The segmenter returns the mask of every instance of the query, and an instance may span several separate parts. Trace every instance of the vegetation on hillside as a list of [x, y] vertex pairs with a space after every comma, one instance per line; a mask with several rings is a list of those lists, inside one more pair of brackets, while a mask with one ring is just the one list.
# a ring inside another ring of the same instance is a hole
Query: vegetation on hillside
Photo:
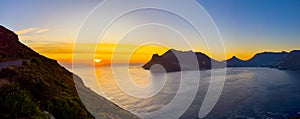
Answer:
[[[56, 61], [41, 56], [39, 57], [35, 57], [28, 61], [24, 61], [21, 66], [16, 66], [3, 69], [0, 72], [0, 78], [1, 82], [10, 82], [5, 84], [1, 87], [3, 96], [0, 97], [8, 97], [8, 94], [13, 94], [9, 100], [16, 101], [5, 105], [1, 105], [1, 107], [14, 107], [10, 105], [20, 104], [25, 102], [29, 105], [18, 105], [22, 108], [26, 108], [31, 105], [29, 112], [25, 112], [18, 108], [7, 108], [8, 111], [19, 112], [8, 115], [14, 117], [28, 117], [28, 115], [36, 114], [40, 114], [43, 110], [49, 112], [57, 118], [64, 119], [69, 119], [94, 118], [85, 108], [83, 104], [82, 104], [75, 88], [75, 85], [73, 79], [73, 74], [68, 71], [62, 67], [58, 65]], [[3, 90], [7, 87], [15, 87], [14, 90]], [[1, 117], [9, 117], [4, 114], [8, 113], [4, 113]], [[1, 100], [7, 101], [7, 98]]]
[[[11, 64], [14, 66], [7, 65], [0, 67], [0, 119], [9, 119], [13, 118], [20, 119], [35, 118], [40, 119], [49, 118], [51, 115], [58, 119], [83, 119], [94, 118], [91, 113], [99, 118], [125, 118], [136, 119], [138, 117], [127, 111], [121, 108], [87, 88], [79, 77], [70, 72], [58, 64], [57, 61], [42, 56], [20, 42], [17, 35], [12, 31], [0, 25], [0, 63]], [[82, 98], [86, 103], [90, 103], [85, 107], [81, 101]], [[23, 63], [14, 64], [15, 61], [20, 61]], [[81, 95], [81, 100], [78, 94], [79, 92]], [[81, 89], [77, 92], [76, 88]], [[86, 108], [89, 108], [90, 112]]]
[[34, 101], [30, 93], [27, 91], [23, 89], [21, 89], [21, 86], [16, 84], [11, 84], [9, 85], [5, 85], [0, 88], [0, 109], [1, 111], [0, 118], [21, 118], [19, 117], [28, 118], [35, 118], [44, 119], [49, 117], [48, 115], [39, 108], [38, 104], [34, 103]]

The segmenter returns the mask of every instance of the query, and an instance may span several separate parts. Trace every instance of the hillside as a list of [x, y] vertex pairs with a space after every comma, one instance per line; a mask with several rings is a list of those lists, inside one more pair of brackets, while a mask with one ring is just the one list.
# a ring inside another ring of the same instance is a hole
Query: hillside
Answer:
[[0, 62], [8, 61], [12, 61], [20, 59], [28, 59], [35, 56], [39, 56], [39, 54], [35, 52], [31, 49], [23, 44], [18, 40], [18, 36], [13, 32], [0, 25]]
[[[18, 41], [18, 36], [11, 31], [1, 26], [0, 27], [0, 41], [1, 45], [0, 54], [0, 63], [3, 67], [0, 67], [0, 111], [0, 118], [8, 119], [13, 118], [47, 118], [51, 115], [59, 119], [70, 119], [103, 118], [138, 118], [138, 117], [112, 103], [84, 86], [81, 79], [58, 64], [57, 61], [50, 59], [40, 55]], [[89, 111], [87, 110], [79, 97], [78, 92], [85, 102], [91, 101], [88, 99], [96, 99], [87, 104]], [[3, 64], [9, 64], [11, 65], [4, 66]], [[80, 89], [79, 92], [75, 89]]]

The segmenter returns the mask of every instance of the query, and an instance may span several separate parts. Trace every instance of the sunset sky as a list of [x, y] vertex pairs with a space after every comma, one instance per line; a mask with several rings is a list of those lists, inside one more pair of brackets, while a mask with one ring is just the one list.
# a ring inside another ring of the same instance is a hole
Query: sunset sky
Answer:
[[[226, 52], [226, 59], [235, 56], [245, 60], [251, 58], [256, 52], [271, 51], [289, 51], [295, 49], [299, 49], [300, 41], [300, 0], [204, 0], [196, 0], [208, 13], [214, 21], [220, 31], [223, 38]], [[61, 61], [71, 61], [74, 43], [78, 33], [80, 30], [80, 26], [91, 10], [103, 1], [100, 0], [53, 0], [49, 1], [39, 0], [1, 0], [0, 16], [0, 24], [14, 31], [18, 34], [21, 41], [42, 54]], [[141, 28], [127, 35], [121, 43], [119, 44], [120, 48], [113, 52], [120, 56], [133, 54], [133, 58], [132, 63], [142, 63], [147, 61], [155, 53], [161, 54], [170, 48], [174, 48], [180, 50], [192, 50], [185, 46], [182, 41], [176, 33], [164, 27], [158, 27], [153, 24]], [[122, 27], [132, 23], [150, 20], [157, 20], [163, 23], [167, 23], [175, 28], [187, 29], [185, 31], [193, 37], [193, 32], [189, 30], [189, 26], [176, 21], [176, 16], [161, 13], [149, 12], [149, 14], [154, 14], [159, 16], [156, 18], [143, 16], [147, 10], [129, 18], [124, 17], [124, 22], [114, 25], [115, 29], [104, 36], [105, 39], [99, 43], [98, 49], [96, 51], [96, 58], [103, 59], [103, 63], [109, 63], [113, 48], [117, 45], [115, 38], [120, 35], [119, 33], [122, 29]], [[190, 41], [196, 51], [208, 53], [205, 43], [196, 38]], [[135, 44], [141, 40], [151, 40], [155, 42], [164, 42], [168, 40], [173, 42], [168, 42], [170, 46], [166, 47], [158, 44], [149, 45], [142, 47]], [[86, 42], [79, 44], [87, 48], [90, 48], [89, 35], [87, 32]], [[221, 57], [212, 57], [218, 60], [225, 60]], [[129, 51], [133, 48], [138, 49], [134, 53]], [[106, 16], [99, 16], [98, 20], [93, 22], [101, 22], [100, 18]], [[120, 63], [124, 62], [127, 60], [120, 58]], [[191, 14], [197, 14], [197, 11], [191, 11]], [[82, 53], [85, 54], [85, 49], [82, 49]], [[109, 10], [106, 14], [110, 14]], [[112, 10], [118, 8], [111, 8]]]

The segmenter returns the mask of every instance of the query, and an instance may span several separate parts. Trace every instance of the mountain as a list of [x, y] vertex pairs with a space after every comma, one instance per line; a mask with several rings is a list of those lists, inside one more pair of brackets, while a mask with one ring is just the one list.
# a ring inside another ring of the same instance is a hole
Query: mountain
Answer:
[[[81, 79], [58, 64], [56, 60], [49, 59], [37, 53], [26, 46], [19, 42], [18, 37], [16, 34], [0, 25], [0, 41], [1, 45], [0, 50], [0, 119], [21, 118], [49, 118], [52, 116], [59, 119], [69, 119], [94, 118], [93, 115], [99, 118], [138, 118], [138, 117], [121, 108], [90, 90], [89, 88], [85, 87]], [[85, 107], [82, 101], [87, 102]]]
[[234, 56], [233, 57], [227, 60], [228, 61], [222, 61], [227, 63], [227, 67], [245, 67], [249, 66], [248, 62], [245, 61], [238, 58]]
[[18, 40], [18, 36], [13, 32], [0, 25], [0, 62], [7, 61], [11, 61], [21, 59], [28, 59], [35, 56], [39, 56], [39, 54], [35, 52], [31, 49], [23, 44]]
[[[215, 68], [218, 68], [222, 66], [222, 64], [221, 63], [217, 61], [212, 59], [206, 55], [202, 53], [198, 52], [186, 51], [187, 52], [182, 51], [178, 51], [173, 49], [170, 49], [162, 55], [160, 57], [157, 53], [153, 55], [151, 60], [144, 65], [143, 66], [144, 69], [149, 70], [153, 72], [160, 72], [164, 70], [167, 72], [172, 72], [184, 70], [198, 70], [196, 69], [205, 70], [213, 68], [211, 64], [216, 64], [213, 66], [218, 66]], [[157, 65], [159, 65], [162, 67], [157, 67]]]
[[278, 62], [281, 62], [279, 61], [289, 53], [285, 52], [262, 52], [264, 53], [259, 53], [255, 55], [255, 56], [248, 60], [247, 61], [248, 65], [252, 67], [272, 67], [276, 66]]
[[[258, 53], [248, 60], [243, 60], [239, 59], [236, 57], [235, 56], [230, 59], [226, 60], [227, 66], [228, 67], [270, 67], [277, 68], [282, 59], [289, 53], [286, 52], [261, 52], [263, 53]], [[225, 62], [224, 60], [223, 62]]]
[[287, 52], [265, 52], [256, 54], [255, 56], [248, 60], [244, 61], [239, 59], [234, 56], [234, 57], [225, 61], [222, 61], [227, 63], [227, 67], [265, 67], [276, 68], [284, 70], [300, 70], [300, 50], [293, 50], [295, 51]]
[[289, 53], [283, 58], [281, 60], [278, 64], [279, 64], [278, 68], [281, 69], [296, 70], [300, 70], [300, 50], [296, 50], [292, 51]]
[[[171, 49], [166, 52], [160, 56], [158, 54], [154, 54], [149, 62], [142, 66], [144, 69], [149, 70], [153, 72], [161, 72], [165, 71], [168, 72], [172, 72], [186, 70], [203, 70], [212, 69], [212, 64], [214, 64], [214, 68], [224, 68], [224, 64], [226, 63], [227, 67], [264, 67], [277, 68], [287, 70], [300, 70], [300, 50], [296, 50], [289, 52], [266, 52], [258, 53], [250, 59], [245, 61], [238, 58], [234, 56], [227, 60], [220, 62], [217, 61], [200, 52], [184, 51], [179, 51]], [[195, 59], [196, 56], [196, 61]]]

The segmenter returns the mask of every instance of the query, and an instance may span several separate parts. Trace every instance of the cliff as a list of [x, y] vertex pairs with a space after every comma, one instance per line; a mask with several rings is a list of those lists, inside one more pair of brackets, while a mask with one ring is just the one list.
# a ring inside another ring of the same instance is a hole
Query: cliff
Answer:
[[[0, 41], [1, 45], [0, 50], [0, 108], [0, 118], [50, 118], [50, 115], [60, 119], [78, 119], [95, 118], [94, 115], [98, 118], [138, 118], [138, 117], [121, 108], [85, 87], [80, 78], [67, 70], [58, 64], [57, 61], [50, 59], [40, 55], [26, 46], [20, 43], [16, 34], [0, 25]], [[96, 99], [89, 103], [96, 103], [97, 105], [87, 108], [91, 111], [89, 112], [79, 98], [78, 92], [83, 95], [85, 102], [89, 99]], [[77, 92], [76, 88], [81, 90]]]

